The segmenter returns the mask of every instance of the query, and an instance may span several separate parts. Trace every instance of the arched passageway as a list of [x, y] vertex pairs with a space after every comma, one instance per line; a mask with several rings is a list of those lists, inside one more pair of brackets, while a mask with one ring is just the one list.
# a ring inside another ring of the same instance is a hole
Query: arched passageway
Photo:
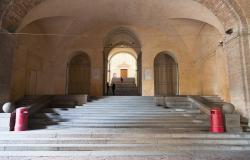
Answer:
[[[141, 61], [141, 45], [138, 39], [134, 33], [128, 29], [123, 27], [121, 27], [113, 30], [107, 35], [104, 44], [104, 82], [104, 94], [108, 94], [106, 85], [107, 81], [111, 86], [114, 82], [116, 84], [119, 95], [141, 95], [142, 93], [141, 88], [142, 90]], [[119, 80], [122, 76], [125, 83]], [[116, 66], [111, 65], [117, 65]]]
[[88, 55], [84, 53], [81, 53], [81, 54], [74, 56], [71, 60], [68, 66], [68, 94], [72, 95], [77, 94], [89, 94], [90, 90], [90, 60]]
[[154, 62], [154, 69], [155, 91], [155, 95], [160, 96], [174, 96], [178, 94], [178, 69], [177, 64], [173, 58], [171, 56], [166, 53], [161, 53], [157, 55]]
[[109, 83], [112, 83], [112, 79], [116, 78], [131, 79], [135, 79], [136, 82], [137, 78], [137, 61], [136, 57], [132, 56], [134, 55], [128, 52], [119, 52], [116, 54], [112, 55], [109, 59], [108, 64], [108, 75], [107, 79]]

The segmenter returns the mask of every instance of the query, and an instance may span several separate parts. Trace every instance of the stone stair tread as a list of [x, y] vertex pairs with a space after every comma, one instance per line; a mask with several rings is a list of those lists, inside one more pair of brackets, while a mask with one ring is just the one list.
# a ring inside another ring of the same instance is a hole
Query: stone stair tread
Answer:
[[30, 138], [35, 137], [45, 137], [43, 136], [55, 138], [56, 137], [76, 137], [74, 138], [81, 137], [107, 137], [105, 136], [112, 137], [137, 137], [158, 138], [167, 137], [170, 138], [217, 138], [221, 139], [226, 138], [245, 138], [249, 139], [250, 138], [250, 134], [246, 133], [223, 133], [219, 134], [209, 133], [195, 133], [191, 134], [179, 133], [170, 133], [166, 132], [162, 133], [154, 132], [146, 132], [149, 131], [155, 131], [151, 129], [147, 130], [143, 129], [107, 129], [109, 128], [103, 129], [87, 129], [79, 128], [75, 130], [62, 130], [58, 131], [40, 130], [31, 130], [23, 132], [0, 132], [0, 136], [1, 138], [6, 137], [18, 137], [18, 136], [22, 137], [26, 137]]
[[225, 159], [228, 157], [243, 158], [241, 159], [249, 158], [249, 151], [243, 151], [239, 152], [231, 151], [223, 151], [225, 152], [217, 151], [199, 151], [199, 153], [192, 152], [188, 151], [180, 151], [174, 150], [176, 151], [43, 151], [42, 153], [38, 151], [29, 151], [25, 152], [21, 151], [13, 151], [15, 152], [10, 151], [0, 152], [0, 156], [3, 157], [3, 156], [8, 157], [18, 157], [20, 160], [20, 157], [26, 157], [25, 159], [29, 158], [34, 158], [34, 157], [38, 160], [45, 160], [43, 159], [51, 160], [55, 158], [58, 160], [65, 160], [69, 158], [77, 160], [82, 160], [83, 156], [85, 158], [90, 158], [94, 160], [96, 159], [96, 160], [102, 157], [106, 159], [107, 160], [120, 159], [118, 158], [125, 159], [131, 159], [131, 155], [132, 156], [136, 159], [141, 160], [150, 160], [158, 158], [158, 159], [163, 157], [168, 158], [172, 158], [175, 156], [181, 159], [187, 159], [191, 154], [193, 158], [199, 159], [200, 155], [205, 155], [214, 159], [213, 157], [221, 157]]
[[0, 150], [3, 151], [57, 151], [136, 151], [160, 151], [189, 150], [193, 150], [191, 151], [198, 150], [196, 151], [203, 150], [217, 150], [215, 151], [224, 150], [230, 150], [239, 151], [246, 150], [250, 151], [250, 146], [246, 145], [241, 146], [237, 145], [231, 145], [209, 144], [205, 144], [199, 145], [191, 144], [193, 145], [188, 144], [176, 145], [171, 145], [139, 144], [72, 144], [21, 144], [17, 144], [13, 145], [9, 144], [3, 144], [5, 145], [0, 144]]
[[199, 138], [193, 139], [176, 139], [162, 138], [156, 139], [136, 138], [125, 139], [117, 138], [34, 138], [24, 139], [18, 138], [20, 139], [15, 139], [11, 138], [13, 139], [0, 139], [0, 143], [4, 145], [5, 144], [14, 144], [12, 145], [19, 144], [30, 144], [28, 145], [37, 144], [88, 144], [149, 144], [174, 145], [201, 144], [199, 145], [206, 144], [210, 144], [217, 145], [215, 144], [226, 145], [247, 145], [249, 146], [250, 139], [203, 139]]

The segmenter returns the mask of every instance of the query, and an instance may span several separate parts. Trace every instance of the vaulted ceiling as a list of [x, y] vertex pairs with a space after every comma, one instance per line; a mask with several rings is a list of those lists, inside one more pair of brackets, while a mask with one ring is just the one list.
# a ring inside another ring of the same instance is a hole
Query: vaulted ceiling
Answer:
[[[153, 24], [155, 20], [156, 25], [163, 23], [165, 18], [189, 18], [203, 21], [214, 26], [221, 31], [237, 24], [236, 20], [242, 23], [247, 23], [242, 18], [243, 13], [238, 2], [235, 0], [163, 0], [154, 1], [150, 0], [138, 0], [134, 1], [128, 0], [103, 0], [99, 1], [81, 0], [7, 0], [1, 0], [0, 5], [0, 11], [2, 26], [4, 28], [11, 32], [15, 32], [18, 28], [22, 28], [36, 20], [48, 17], [56, 17], [60, 16], [67, 17], [75, 17], [77, 18], [71, 21], [80, 21], [84, 24], [89, 19], [98, 23], [107, 23], [112, 22], [119, 23], [129, 22], [126, 20], [143, 21], [149, 21]], [[245, 0], [237, 0], [241, 2]]]

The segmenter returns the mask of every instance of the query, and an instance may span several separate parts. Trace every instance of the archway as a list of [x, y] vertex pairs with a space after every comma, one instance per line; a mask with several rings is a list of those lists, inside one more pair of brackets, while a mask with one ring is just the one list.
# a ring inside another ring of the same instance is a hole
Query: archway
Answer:
[[[136, 62], [135, 63], [133, 68], [135, 75], [131, 77], [136, 81], [131, 85], [136, 85], [132, 90], [134, 91], [125, 91], [119, 95], [141, 95], [142, 91], [141, 92], [142, 87], [141, 78], [142, 78], [141, 74], [141, 45], [137, 37], [133, 32], [126, 28], [122, 27], [119, 28], [115, 29], [109, 33], [106, 37], [104, 41], [104, 72], [104, 90], [103, 88], [104, 93], [102, 94], [107, 94], [107, 89], [106, 84], [107, 82], [112, 83], [112, 76], [113, 76], [110, 69], [110, 65], [111, 59], [115, 57], [121, 53], [125, 53]], [[120, 66], [120, 69], [125, 69], [124, 70], [124, 72], [128, 72], [126, 70], [126, 66]], [[123, 70], [120, 70], [120, 74], [119, 74], [115, 77], [120, 78], [121, 71]], [[130, 79], [128, 79], [129, 83]]]
[[89, 94], [90, 90], [90, 64], [90, 60], [88, 55], [84, 53], [79, 53], [79, 54], [73, 57], [70, 62], [68, 66], [68, 94], [72, 95], [79, 94]]
[[112, 83], [112, 79], [113, 80], [117, 78], [130, 79], [134, 79], [136, 83], [137, 77], [137, 58], [132, 55], [134, 54], [127, 52], [119, 52], [111, 56], [110, 57], [108, 63], [108, 70], [107, 79], [109, 83]]
[[174, 96], [178, 94], [178, 66], [175, 60], [168, 54], [164, 52], [157, 55], [154, 62], [154, 71], [155, 91], [155, 95], [160, 96]]

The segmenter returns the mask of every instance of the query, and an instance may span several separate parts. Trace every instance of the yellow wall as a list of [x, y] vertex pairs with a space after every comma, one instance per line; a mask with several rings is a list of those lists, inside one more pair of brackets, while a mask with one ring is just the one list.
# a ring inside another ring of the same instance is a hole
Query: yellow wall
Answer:
[[[136, 26], [138, 27], [125, 26], [135, 32], [142, 45], [142, 95], [147, 96], [154, 96], [154, 59], [161, 51], [166, 51], [175, 58], [178, 63], [179, 73], [179, 93], [183, 95], [221, 95], [225, 100], [229, 100], [227, 66], [226, 58], [222, 48], [217, 46], [221, 37], [216, 29], [209, 25], [198, 21], [175, 20], [169, 28], [162, 30], [150, 27]], [[66, 94], [67, 73], [66, 69], [70, 59], [74, 56], [75, 52], [81, 51], [89, 55], [91, 62], [91, 95], [100, 96], [103, 92], [103, 76], [104, 71], [103, 64], [103, 40], [111, 28], [116, 28], [116, 26], [107, 26], [100, 28], [97, 26], [84, 33], [84, 36], [67, 36], [63, 37], [49, 36], [28, 36], [20, 35], [18, 38], [21, 45], [17, 48], [14, 65], [12, 87], [12, 98], [16, 100], [27, 93], [28, 80], [30, 70], [37, 70], [36, 94]], [[40, 26], [39, 24], [34, 23], [22, 30], [28, 32], [44, 33]]]

